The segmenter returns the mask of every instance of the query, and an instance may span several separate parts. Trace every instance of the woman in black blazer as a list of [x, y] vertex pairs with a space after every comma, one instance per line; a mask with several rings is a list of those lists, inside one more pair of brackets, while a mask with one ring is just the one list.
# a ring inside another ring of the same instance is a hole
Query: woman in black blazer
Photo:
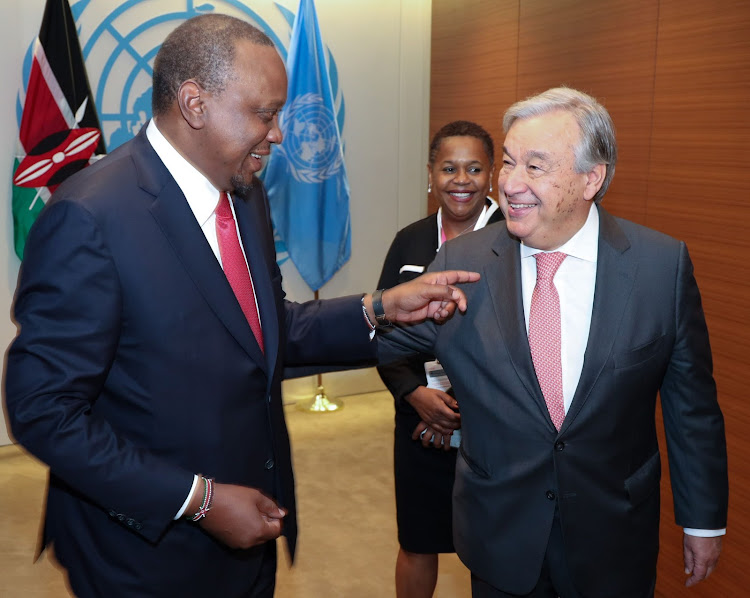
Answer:
[[[400, 547], [396, 569], [396, 585], [398, 598], [430, 598], [437, 583], [438, 553], [454, 552], [451, 524], [452, 511], [451, 498], [456, 459], [456, 447], [460, 441], [460, 417], [457, 403], [450, 390], [450, 384], [433, 355], [419, 355], [394, 363], [378, 367], [379, 375], [396, 400], [394, 462], [398, 532]], [[466, 121], [454, 121], [441, 128], [431, 140], [428, 166], [428, 189], [441, 204], [438, 212], [408, 226], [398, 232], [387, 254], [377, 288], [389, 288], [420, 275], [432, 261], [443, 243], [503, 218], [496, 202], [488, 196], [494, 169], [494, 148], [491, 136], [479, 125]]]

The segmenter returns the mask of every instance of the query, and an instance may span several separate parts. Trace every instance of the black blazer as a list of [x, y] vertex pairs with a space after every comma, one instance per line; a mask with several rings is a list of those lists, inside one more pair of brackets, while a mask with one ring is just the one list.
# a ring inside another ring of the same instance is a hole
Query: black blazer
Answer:
[[229, 550], [192, 523], [173, 520], [198, 472], [222, 482], [257, 487], [289, 509], [283, 529], [293, 555], [296, 537], [294, 482], [281, 398], [281, 375], [285, 365], [315, 365], [331, 359], [345, 363], [374, 356], [358, 297], [295, 304], [285, 301], [275, 255], [267, 198], [259, 181], [245, 200], [234, 200], [237, 218], [253, 276], [264, 333], [265, 355], [261, 352], [229, 284], [179, 188], [147, 140], [144, 128], [136, 138], [64, 182], [38, 219], [29, 236], [15, 303], [19, 332], [8, 354], [6, 388], [8, 413], [15, 438], [51, 468], [44, 541], [55, 543], [56, 556], [69, 571], [71, 583], [78, 596], [241, 596], [257, 576], [259, 550]]
[[710, 530], [726, 527], [728, 486], [724, 422], [717, 400], [707, 328], [686, 244], [598, 209], [600, 216], [598, 257], [591, 325], [580, 380], [559, 434], [549, 416], [530, 355], [522, 303], [519, 244], [501, 222], [445, 245], [430, 268], [438, 270], [459, 268], [481, 272], [481, 281], [463, 286], [468, 298], [468, 311], [439, 326], [432, 322], [395, 329], [379, 338], [379, 349], [384, 356], [407, 348], [436, 354], [447, 372], [461, 407], [462, 435], [454, 488], [454, 541], [459, 556], [476, 575], [509, 594], [527, 594], [538, 580], [555, 510], [559, 511], [568, 563], [577, 588], [586, 596], [630, 597], [648, 586], [655, 575], [658, 548], [661, 462], [654, 414], [657, 394], [661, 397], [677, 525]]

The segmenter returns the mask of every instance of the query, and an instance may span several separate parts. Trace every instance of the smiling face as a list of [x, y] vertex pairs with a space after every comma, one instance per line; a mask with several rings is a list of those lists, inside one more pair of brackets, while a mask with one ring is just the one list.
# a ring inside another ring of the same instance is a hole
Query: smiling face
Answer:
[[261, 158], [270, 154], [272, 144], [281, 143], [282, 135], [278, 121], [279, 111], [286, 101], [287, 81], [284, 65], [275, 48], [255, 44], [246, 40], [238, 40], [236, 47], [236, 52], [231, 75], [223, 91], [212, 93], [202, 89], [203, 115], [197, 162], [200, 169], [218, 189], [241, 193], [251, 186], [253, 175], [262, 168]]
[[564, 111], [554, 111], [539, 116], [515, 121], [508, 130], [503, 149], [503, 165], [498, 177], [500, 206], [506, 216], [508, 231], [530, 247], [546, 250], [557, 249], [575, 235], [585, 223], [595, 194], [601, 186], [605, 172], [605, 165], [597, 165], [590, 173], [575, 172], [575, 149], [580, 139], [580, 128], [572, 115]]
[[443, 210], [442, 215], [444, 223], [467, 226], [477, 219], [484, 206], [485, 199], [489, 191], [492, 169], [483, 142], [478, 138], [471, 136], [453, 136], [444, 138], [441, 142], [433, 163], [428, 166], [428, 178], [433, 191]]

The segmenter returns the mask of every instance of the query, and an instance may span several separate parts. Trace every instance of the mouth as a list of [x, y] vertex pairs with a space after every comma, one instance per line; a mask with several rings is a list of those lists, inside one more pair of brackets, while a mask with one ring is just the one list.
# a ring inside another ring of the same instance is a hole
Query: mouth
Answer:
[[513, 202], [508, 200], [508, 217], [518, 216], [522, 216], [528, 213], [532, 209], [537, 207], [537, 203], [529, 203]]
[[448, 193], [454, 201], [461, 203], [467, 202], [471, 200], [475, 194], [474, 192], [458, 191], [449, 191]]
[[263, 162], [264, 158], [268, 155], [268, 152], [250, 152], [249, 156], [252, 164], [252, 169], [256, 172], [260, 170], [263, 166]]

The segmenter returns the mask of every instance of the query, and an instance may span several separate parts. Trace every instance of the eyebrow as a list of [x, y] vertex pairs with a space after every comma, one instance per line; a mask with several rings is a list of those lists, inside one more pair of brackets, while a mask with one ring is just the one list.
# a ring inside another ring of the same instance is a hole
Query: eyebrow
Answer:
[[447, 160], [442, 160], [440, 163], [444, 165], [447, 164], [452, 164], [456, 163], [463, 164], [482, 164], [481, 160], [474, 159], [466, 160], [453, 160], [445, 159]]
[[[527, 162], [533, 159], [538, 159], [547, 162], [551, 162], [551, 155], [545, 152], [538, 150], [528, 150], [523, 155], [524, 160]], [[503, 153], [507, 154], [507, 155], [512, 157], [510, 153], [504, 145], [503, 148]]]
[[543, 161], [548, 162], [551, 160], [550, 154], [537, 150], [531, 150], [523, 154], [527, 162], [535, 158]]

